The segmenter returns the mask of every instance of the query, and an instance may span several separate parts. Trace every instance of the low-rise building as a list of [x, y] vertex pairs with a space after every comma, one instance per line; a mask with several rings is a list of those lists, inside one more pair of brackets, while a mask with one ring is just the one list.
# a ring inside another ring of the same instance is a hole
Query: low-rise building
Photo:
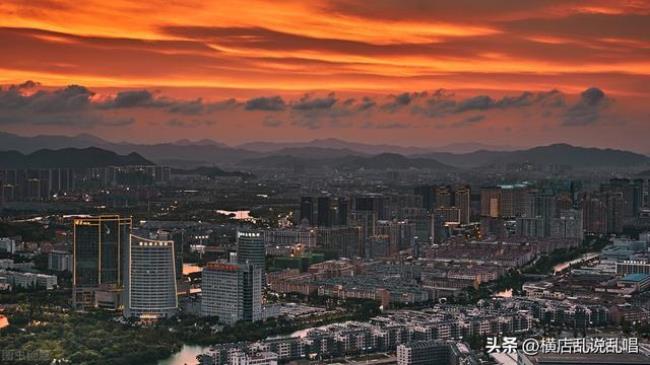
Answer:
[[32, 273], [28, 273], [13, 271], [0, 270], [0, 277], [3, 277], [7, 278], [8, 283], [14, 287], [29, 288], [43, 288], [49, 290], [54, 289], [57, 285], [57, 277], [53, 275], [40, 274]]
[[67, 251], [57, 250], [52, 250], [48, 255], [48, 270], [59, 272], [73, 272], [73, 255]]
[[16, 241], [13, 239], [6, 237], [2, 237], [4, 238], [0, 238], [0, 252], [4, 252], [8, 253], [13, 254], [16, 252]]

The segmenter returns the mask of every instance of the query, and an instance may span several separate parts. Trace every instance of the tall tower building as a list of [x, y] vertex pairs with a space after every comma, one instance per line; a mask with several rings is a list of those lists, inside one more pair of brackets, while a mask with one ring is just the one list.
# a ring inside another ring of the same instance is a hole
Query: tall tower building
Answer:
[[314, 203], [312, 197], [302, 197], [300, 205], [300, 221], [307, 221], [309, 225], [313, 225], [316, 223], [314, 219]]
[[340, 197], [337, 202], [337, 212], [336, 216], [337, 220], [336, 224], [341, 226], [345, 226], [348, 225], [349, 217], [349, 202], [346, 198]]
[[419, 186], [414, 189], [414, 194], [418, 195], [422, 197], [422, 208], [426, 209], [427, 211], [432, 212], [436, 205], [436, 186], [424, 185], [426, 186]]
[[264, 238], [261, 232], [250, 230], [239, 230], [237, 233], [237, 261], [242, 264], [247, 262], [261, 269], [263, 274], [265, 268], [265, 264], [266, 252], [264, 242]]
[[543, 218], [544, 230], [544, 237], [551, 237], [551, 224], [552, 220], [556, 215], [556, 201], [555, 197], [551, 191], [543, 191], [536, 195], [535, 202], [536, 207], [535, 210], [539, 213], [537, 214]]
[[119, 293], [122, 288], [124, 265], [123, 258], [128, 245], [130, 232], [132, 227], [131, 218], [122, 218], [116, 215], [100, 216], [75, 219], [73, 223], [73, 305], [78, 308], [86, 308], [101, 305], [96, 302], [96, 291], [100, 289], [114, 292], [113, 298], [108, 301], [107, 306], [115, 308], [119, 306]]
[[453, 198], [452, 191], [450, 186], [444, 185], [445, 186], [440, 186], [436, 188], [435, 197], [436, 204], [435, 205], [436, 208], [447, 207], [451, 207]]
[[625, 215], [625, 203], [624, 194], [621, 192], [605, 192], [606, 199], [607, 215], [607, 229], [608, 233], [623, 233], [623, 223]]
[[128, 318], [133, 317], [143, 320], [152, 320], [174, 316], [178, 309], [174, 240], [155, 240], [131, 235], [126, 257], [124, 308], [124, 316]]
[[466, 185], [467, 186], [461, 186], [457, 188], [454, 193], [454, 204], [460, 211], [460, 224], [470, 224], [470, 219], [471, 207], [470, 209], [471, 194], [470, 187]]
[[261, 289], [262, 285], [261, 276], [261, 270], [256, 266], [249, 264], [239, 264], [209, 263], [203, 271], [202, 276], [201, 316], [218, 316], [221, 321], [227, 324], [233, 324], [239, 321], [257, 321], [261, 319]]
[[581, 203], [582, 207], [584, 228], [587, 232], [603, 234], [607, 233], [607, 205], [605, 200], [598, 194], [589, 193], [585, 195]]
[[319, 227], [332, 227], [331, 212], [331, 201], [329, 197], [318, 197], [318, 204], [317, 211], [318, 209], [317, 221]]
[[486, 187], [481, 189], [481, 216], [486, 217], [490, 217], [495, 218], [500, 217], [501, 213], [501, 187]]
[[551, 237], [555, 238], [574, 239], [581, 243], [584, 237], [583, 221], [582, 210], [569, 209], [567, 210], [563, 210], [558, 213], [558, 217], [551, 219]]

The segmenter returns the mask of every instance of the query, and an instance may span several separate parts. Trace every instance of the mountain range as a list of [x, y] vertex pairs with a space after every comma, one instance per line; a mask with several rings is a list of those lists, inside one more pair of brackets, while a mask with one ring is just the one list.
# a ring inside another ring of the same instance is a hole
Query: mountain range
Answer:
[[499, 166], [514, 163], [524, 163], [565, 165], [578, 168], [646, 166], [650, 161], [646, 155], [620, 150], [578, 147], [565, 144], [556, 144], [525, 149], [513, 149], [507, 146], [488, 146], [473, 143], [449, 145], [447, 150], [436, 148], [406, 147], [391, 145], [378, 145], [350, 142], [337, 139], [319, 139], [308, 142], [285, 143], [265, 142], [255, 142], [232, 146], [207, 139], [198, 141], [182, 140], [174, 142], [151, 144], [122, 143], [111, 142], [89, 134], [82, 134], [74, 137], [45, 135], [29, 137], [0, 132], [0, 150], [12, 150], [27, 154], [43, 149], [82, 148], [94, 147], [123, 155], [136, 154], [141, 158], [154, 163], [187, 169], [203, 166], [238, 167], [282, 167], [286, 168], [321, 165], [339, 168], [426, 168], [431, 169], [456, 168], [473, 168]]
[[119, 155], [114, 152], [94, 147], [82, 148], [67, 148], [55, 150], [47, 149], [42, 149], [27, 155], [17, 151], [0, 151], [0, 168], [79, 168], [134, 165], [152, 165], [154, 164], [136, 153], [131, 153], [127, 155]]

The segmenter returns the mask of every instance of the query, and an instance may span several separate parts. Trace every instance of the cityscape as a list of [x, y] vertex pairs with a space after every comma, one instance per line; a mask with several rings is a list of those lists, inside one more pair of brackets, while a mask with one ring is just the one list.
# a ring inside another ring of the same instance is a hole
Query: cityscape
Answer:
[[161, 365], [365, 365], [491, 365], [650, 364], [650, 111], [647, 102], [650, 92], [650, 3], [643, 1], [538, 2], [534, 1], [297, 1], [77, 2], [61, 0], [27, 2], [10, 0], [0, 5], [0, 223], [0, 364]]

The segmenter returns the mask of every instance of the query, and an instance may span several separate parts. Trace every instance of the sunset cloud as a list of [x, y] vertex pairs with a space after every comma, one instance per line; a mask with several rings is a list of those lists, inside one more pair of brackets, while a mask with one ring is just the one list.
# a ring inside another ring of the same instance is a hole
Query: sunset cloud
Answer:
[[[179, 2], [161, 1], [28, 1], [11, 0], [0, 2], [0, 50], [0, 74], [0, 124], [15, 133], [76, 133], [77, 127], [93, 128], [108, 137], [120, 138], [119, 131], [128, 130], [128, 138], [157, 141], [175, 138], [182, 132], [184, 138], [213, 138], [239, 142], [257, 138], [282, 140], [319, 138], [323, 135], [367, 141], [419, 144], [472, 141], [490, 137], [494, 143], [509, 143], [509, 138], [519, 138], [523, 143], [564, 142], [623, 144], [622, 139], [639, 150], [645, 146], [650, 90], [650, 6], [647, 2], [602, 0], [532, 1], [392, 1], [330, 0], [270, 2], [262, 0], [209, 2], [194, 0]], [[615, 120], [626, 120], [625, 130], [620, 129]], [[509, 137], [487, 131], [509, 131]]]

